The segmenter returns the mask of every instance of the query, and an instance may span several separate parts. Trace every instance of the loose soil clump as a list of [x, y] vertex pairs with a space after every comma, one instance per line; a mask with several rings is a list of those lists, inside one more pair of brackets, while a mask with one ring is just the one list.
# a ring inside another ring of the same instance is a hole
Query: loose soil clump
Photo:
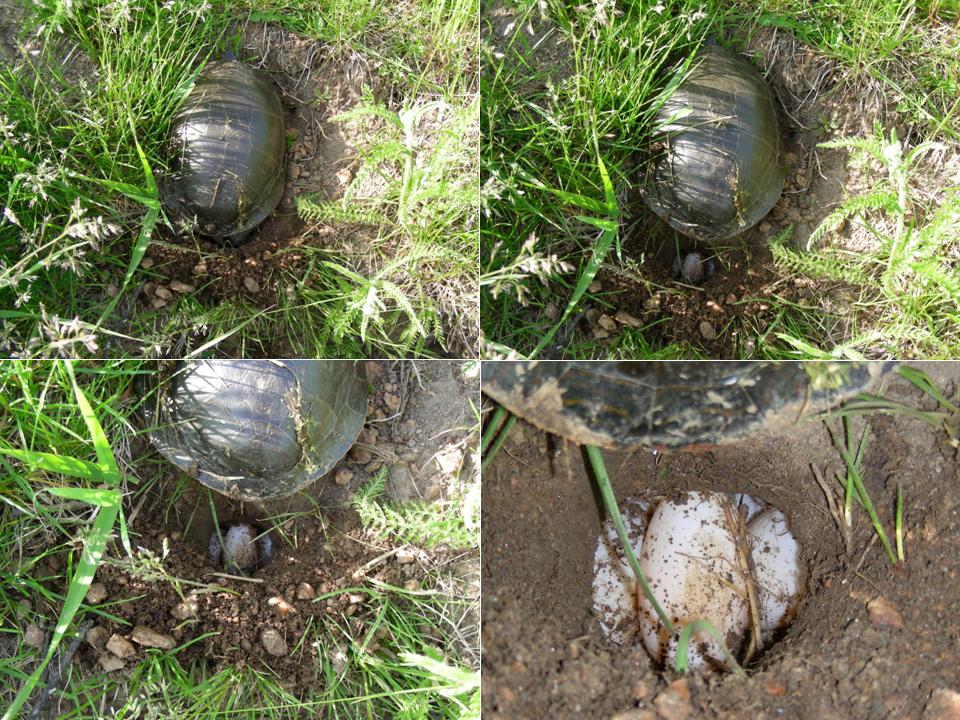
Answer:
[[[864, 482], [889, 536], [893, 537], [893, 499], [900, 484], [905, 498], [905, 563], [891, 566], [862, 508], [855, 504], [853, 541], [849, 552], [810, 467], [814, 466], [837, 489], [834, 477], [844, 466], [823, 423], [809, 420], [787, 432], [701, 453], [655, 453], [648, 450], [603, 451], [618, 501], [640, 494], [651, 499], [678, 491], [747, 492], [783, 510], [801, 547], [808, 588], [794, 624], [749, 667], [747, 681], [730, 674], [680, 676], [656, 667], [641, 646], [621, 648], [606, 645], [590, 606], [594, 551], [604, 513], [581, 448], [519, 421], [483, 478], [483, 711], [492, 718], [610, 718], [644, 720], [659, 718], [937, 718], [934, 709], [960, 691], [960, 627], [951, 611], [960, 588], [960, 489], [956, 451], [942, 434], [924, 423], [901, 416], [869, 416], [868, 444], [863, 467]], [[932, 403], [894, 375], [881, 384], [879, 395], [916, 407]], [[948, 364], [923, 367], [951, 397], [957, 392], [960, 370]], [[853, 421], [857, 437], [863, 424]]]

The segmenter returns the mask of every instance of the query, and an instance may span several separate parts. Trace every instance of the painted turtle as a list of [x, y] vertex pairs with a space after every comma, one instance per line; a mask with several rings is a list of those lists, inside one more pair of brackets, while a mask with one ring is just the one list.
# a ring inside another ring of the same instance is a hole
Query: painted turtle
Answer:
[[342, 360], [208, 360], [182, 362], [160, 387], [155, 401], [148, 402], [145, 414], [153, 444], [168, 460], [207, 486], [236, 499], [261, 500], [289, 495], [322, 477], [346, 454], [362, 430], [366, 415], [367, 387], [357, 362]]
[[639, 445], [661, 448], [709, 446], [741, 440], [760, 431], [786, 428], [804, 416], [831, 408], [846, 399], [867, 390], [892, 363], [826, 362], [819, 363], [749, 362], [579, 362], [500, 361], [482, 364], [482, 390], [513, 413], [542, 428], [580, 443], [609, 447]]
[[274, 86], [246, 64], [229, 57], [208, 63], [198, 77], [193, 88], [173, 118], [171, 126], [172, 170], [164, 182], [164, 201], [173, 216], [196, 220], [201, 234], [234, 244], [242, 242], [250, 231], [270, 214], [278, 204], [284, 190], [285, 136], [283, 109]]
[[694, 59], [692, 69], [669, 97], [656, 116], [651, 158], [647, 168], [643, 191], [644, 199], [653, 211], [679, 232], [702, 241], [719, 241], [744, 232], [768, 213], [780, 196], [786, 175], [776, 109], [772, 93], [755, 67], [745, 59], [719, 46], [705, 44]]

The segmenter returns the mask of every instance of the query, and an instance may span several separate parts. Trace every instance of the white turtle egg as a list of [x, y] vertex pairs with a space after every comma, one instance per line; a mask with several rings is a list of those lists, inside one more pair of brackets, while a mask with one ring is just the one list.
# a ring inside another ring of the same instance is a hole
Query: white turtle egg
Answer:
[[763, 501], [756, 499], [745, 493], [736, 493], [731, 496], [734, 503], [741, 511], [746, 522], [750, 522], [754, 517], [764, 509], [765, 505]]
[[269, 535], [265, 533], [259, 536], [256, 528], [248, 523], [239, 523], [231, 526], [222, 533], [222, 545], [221, 534], [214, 529], [209, 542], [208, 554], [211, 564], [217, 566], [222, 565], [229, 572], [248, 571], [260, 566], [271, 558], [272, 544]]
[[[738, 569], [736, 539], [729, 522], [738, 510], [729, 496], [716, 493], [689, 492], [679, 499], [661, 502], [651, 517], [643, 540], [640, 564], [650, 583], [654, 595], [679, 630], [688, 623], [700, 619], [708, 620], [725, 639], [729, 651], [735, 654], [748, 627], [748, 607], [746, 583]], [[668, 666], [675, 666], [677, 637], [670, 637], [649, 601], [638, 588], [638, 607], [642, 638], [649, 653], [658, 660], [666, 658]], [[694, 633], [688, 648], [689, 668], [700, 669], [711, 663], [726, 667], [728, 663], [718, 642], [709, 633]]]
[[761, 633], [765, 637], [791, 619], [797, 603], [802, 582], [799, 545], [790, 531], [784, 514], [775, 508], [769, 507], [753, 518], [748, 527], [749, 539], [760, 608]]
[[[611, 520], [607, 519], [598, 538], [594, 560], [593, 599], [593, 609], [601, 630], [608, 640], [618, 646], [628, 642], [635, 636], [637, 628], [635, 603], [637, 584]], [[628, 498], [620, 504], [620, 511], [628, 537], [636, 555], [640, 556], [648, 504], [639, 498]]]

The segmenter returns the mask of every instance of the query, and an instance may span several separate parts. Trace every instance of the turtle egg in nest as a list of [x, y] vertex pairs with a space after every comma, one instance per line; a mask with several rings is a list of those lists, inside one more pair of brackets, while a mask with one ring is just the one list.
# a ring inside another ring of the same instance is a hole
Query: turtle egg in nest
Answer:
[[[658, 601], [679, 632], [685, 625], [701, 618], [710, 622], [726, 640], [727, 647], [735, 657], [753, 633], [763, 643], [792, 620], [803, 585], [798, 546], [782, 513], [747, 496], [690, 491], [674, 499], [663, 500], [650, 512], [646, 503], [635, 498], [622, 503], [625, 526], [640, 565]], [[639, 641], [653, 658], [674, 667], [678, 636], [670, 636], [634, 578], [610, 521], [599, 538], [594, 563], [593, 604], [601, 629], [610, 642], [619, 645]], [[693, 634], [688, 650], [689, 667], [699, 670], [711, 666], [730, 667], [719, 643], [706, 632]]]
[[229, 572], [241, 572], [250, 571], [260, 567], [269, 560], [272, 549], [272, 543], [268, 534], [258, 535], [256, 528], [248, 523], [238, 523], [214, 531], [211, 535], [208, 552], [210, 562], [215, 566], [222, 565]]

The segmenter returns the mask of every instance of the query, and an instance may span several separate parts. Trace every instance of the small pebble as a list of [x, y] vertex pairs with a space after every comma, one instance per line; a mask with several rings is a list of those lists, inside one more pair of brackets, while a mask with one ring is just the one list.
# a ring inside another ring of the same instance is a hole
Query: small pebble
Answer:
[[881, 595], [867, 602], [867, 608], [869, 617], [874, 626], [880, 629], [884, 629], [888, 628], [899, 629], [903, 628], [903, 619], [898, 609]]
[[283, 598], [279, 596], [275, 596], [268, 599], [267, 604], [272, 607], [281, 617], [296, 612], [296, 608], [291, 605]]
[[165, 300], [170, 300], [173, 296], [172, 291], [163, 285], [156, 287], [154, 293], [156, 296]]
[[763, 234], [767, 234], [771, 231], [772, 227], [771, 223], [765, 221], [761, 221], [758, 226], [758, 231]]
[[101, 626], [92, 626], [85, 636], [85, 641], [97, 650], [102, 650], [105, 648], [110, 635], [109, 631]]
[[642, 322], [637, 318], [630, 314], [620, 309], [615, 315], [614, 318], [618, 323], [629, 327], [638, 328], [642, 326]]
[[555, 320], [559, 315], [559, 310], [558, 306], [553, 303], [548, 303], [544, 309], [544, 314], [547, 318], [551, 320]]
[[112, 672], [121, 669], [126, 665], [125, 661], [114, 655], [104, 653], [99, 656], [99, 662], [102, 668], [106, 672]]
[[174, 648], [176, 643], [173, 637], [155, 631], [145, 626], [136, 626], [131, 634], [131, 639], [142, 646], [167, 650]]
[[396, 558], [398, 563], [402, 565], [406, 564], [410, 564], [415, 561], [416, 557], [412, 552], [405, 550], [401, 550], [396, 553]]
[[732, 305], [738, 302], [737, 296], [731, 293], [725, 297], [724, 302], [727, 305]]
[[298, 587], [296, 597], [300, 600], [313, 600], [316, 596], [316, 590], [308, 583], [301, 583]]
[[396, 395], [387, 391], [384, 395], [384, 402], [386, 406], [391, 412], [395, 412], [399, 409], [400, 405], [400, 398]]
[[98, 604], [106, 598], [107, 594], [106, 589], [103, 583], [94, 583], [89, 586], [85, 601], [91, 604]]
[[277, 630], [271, 629], [267, 629], [262, 632], [260, 638], [261, 642], [266, 650], [269, 654], [278, 657], [287, 655], [287, 645], [282, 635]]
[[691, 710], [690, 703], [690, 694], [688, 682], [684, 677], [673, 682], [654, 699], [653, 703], [661, 717], [665, 720], [686, 720], [690, 715]]
[[169, 289], [176, 293], [185, 294], [196, 292], [196, 286], [178, 280], [174, 280], [169, 283]]
[[178, 603], [175, 607], [171, 609], [170, 614], [176, 619], [181, 621], [196, 617], [199, 610], [199, 606], [197, 600], [192, 597], [188, 597], [185, 601]]
[[772, 679], [764, 681], [764, 690], [770, 695], [774, 697], [782, 697], [786, 695], [787, 689], [783, 683]]
[[598, 324], [605, 330], [609, 332], [616, 332], [618, 329], [618, 324], [613, 318], [608, 315], [602, 314], [598, 320]]
[[353, 477], [353, 473], [351, 471], [344, 469], [336, 471], [334, 479], [336, 484], [341, 486], [345, 485], [351, 481]]
[[248, 652], [252, 651], [253, 647], [249, 640], [245, 638], [240, 640], [240, 645], [242, 649]]
[[42, 649], [45, 643], [45, 633], [37, 626], [33, 624], [28, 624], [24, 631], [23, 638], [24, 643], [38, 649]]
[[149, 269], [153, 267], [155, 263], [154, 259], [148, 256], [143, 257], [140, 263], [140, 267], [145, 269]]
[[948, 688], [940, 688], [933, 691], [923, 713], [922, 720], [960, 720], [960, 693]]
[[599, 326], [592, 327], [592, 335], [594, 339], [599, 340], [605, 339], [609, 337], [610, 333], [606, 330]]
[[117, 634], [113, 634], [106, 643], [106, 649], [116, 656], [122, 658], [127, 658], [132, 656], [136, 653], [136, 649], [133, 644], [123, 637]]
[[167, 301], [159, 297], [154, 297], [151, 301], [151, 306], [155, 309], [160, 309], [164, 307], [168, 304]]
[[710, 341], [716, 339], [717, 335], [716, 331], [711, 323], [705, 320], [704, 320], [699, 323], [699, 332], [704, 339]]
[[259, 284], [256, 279], [250, 276], [245, 276], [243, 279], [243, 284], [247, 291], [254, 294], [259, 292], [260, 288]]
[[603, 286], [601, 281], [595, 279], [588, 287], [588, 291], [592, 293], [597, 293], [603, 290]]
[[350, 451], [349, 455], [350, 459], [358, 463], [364, 464], [370, 462], [372, 455], [369, 450], [355, 445]]

